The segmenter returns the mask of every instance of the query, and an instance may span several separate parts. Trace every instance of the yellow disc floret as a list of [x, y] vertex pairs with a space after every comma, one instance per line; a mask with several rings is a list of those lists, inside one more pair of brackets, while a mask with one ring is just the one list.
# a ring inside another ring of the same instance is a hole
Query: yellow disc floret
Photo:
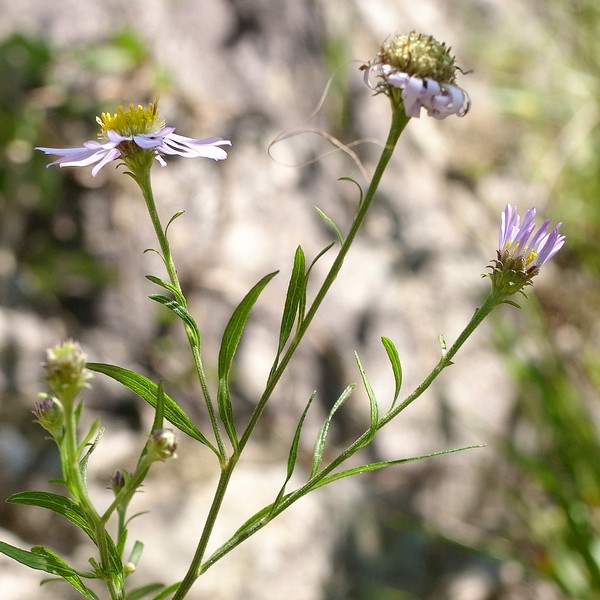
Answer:
[[163, 128], [166, 124], [160, 118], [157, 108], [157, 102], [149, 104], [147, 108], [141, 105], [135, 106], [131, 103], [127, 112], [120, 105], [116, 114], [103, 113], [95, 119], [101, 128], [99, 135], [100, 138], [107, 138], [107, 130], [112, 130], [123, 136], [127, 136], [154, 133]]
[[430, 78], [440, 83], [455, 84], [455, 59], [450, 53], [450, 48], [429, 35], [419, 34], [413, 31], [406, 35], [397, 35], [382, 45], [378, 55], [378, 62], [389, 65], [402, 72], [422, 78]]

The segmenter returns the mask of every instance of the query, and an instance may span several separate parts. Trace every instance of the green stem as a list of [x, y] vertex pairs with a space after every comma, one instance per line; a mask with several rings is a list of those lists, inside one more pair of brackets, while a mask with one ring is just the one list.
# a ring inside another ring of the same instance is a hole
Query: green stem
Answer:
[[312, 321], [343, 265], [345, 258], [365, 219], [374, 198], [384, 172], [393, 153], [398, 140], [409, 120], [404, 111], [403, 106], [392, 101], [392, 121], [388, 137], [368, 189], [358, 208], [356, 216], [348, 233], [331, 268], [299, 326], [296, 334], [289, 347], [270, 377], [264, 392], [253, 412], [239, 442], [240, 453], [245, 446], [261, 416], [274, 390]]
[[202, 574], [200, 567], [202, 560], [224, 498], [229, 482], [237, 461], [237, 457], [232, 456], [221, 472], [220, 478], [213, 499], [203, 530], [202, 534], [189, 568], [184, 578], [178, 587], [176, 592], [172, 600], [180, 600], [185, 597], [198, 577]]
[[[141, 190], [160, 246], [161, 252], [171, 283], [180, 293], [181, 300], [185, 303], [185, 298], [182, 291], [166, 234], [162, 226], [155, 203], [150, 180], [150, 167], [132, 175]], [[219, 452], [219, 457], [222, 465], [226, 460], [226, 453], [220, 428], [209, 389], [201, 357], [200, 344], [195, 335], [186, 324], [185, 328], [192, 354], [195, 369], [198, 377]], [[188, 308], [184, 303], [184, 308]]]
[[232, 472], [243, 449], [248, 441], [274, 390], [324, 299], [342, 267], [344, 260], [366, 217], [386, 167], [394, 151], [397, 142], [409, 119], [405, 114], [403, 107], [392, 103], [392, 121], [388, 138], [367, 191], [359, 206], [351, 227], [330, 270], [298, 328], [296, 335], [276, 368], [270, 376], [265, 390], [252, 414], [241, 438], [237, 451], [222, 468], [222, 472], [204, 528], [192, 562], [173, 599], [180, 600], [185, 596], [195, 581], [203, 572], [202, 560], [227, 488]]
[[427, 390], [440, 373], [444, 369], [452, 364], [452, 359], [475, 330], [482, 322], [502, 300], [506, 296], [492, 289], [484, 301], [481, 307], [476, 310], [473, 316], [467, 325], [459, 335], [451, 347], [443, 352], [438, 364], [413, 392], [400, 404], [388, 412], [379, 422], [378, 430], [394, 418]]
[[114, 559], [109, 550], [109, 535], [105, 529], [105, 525], [95, 509], [88, 496], [86, 486], [83, 480], [80, 468], [80, 454], [77, 436], [77, 416], [72, 403], [65, 403], [65, 431], [61, 446], [61, 456], [63, 456], [63, 467], [65, 481], [70, 492], [77, 501], [94, 533], [94, 539], [99, 551], [101, 571], [98, 575], [106, 584], [110, 594], [111, 600], [122, 600], [124, 596], [124, 581], [122, 569], [120, 564], [116, 564]]
[[[273, 511], [247, 529], [235, 535], [212, 554], [199, 568], [199, 573], [203, 573], [215, 563], [241, 543], [260, 530], [270, 521], [285, 510], [302, 497], [319, 486], [318, 484], [359, 450], [364, 447], [365, 443], [372, 437], [373, 431], [367, 430], [346, 449], [304, 485], [285, 496]], [[452, 364], [452, 359], [475, 330], [502, 300], [505, 296], [492, 290], [481, 306], [475, 313], [467, 325], [450, 348], [444, 352], [439, 362], [417, 388], [398, 406], [382, 418], [377, 425], [378, 431], [427, 390], [443, 369]]]

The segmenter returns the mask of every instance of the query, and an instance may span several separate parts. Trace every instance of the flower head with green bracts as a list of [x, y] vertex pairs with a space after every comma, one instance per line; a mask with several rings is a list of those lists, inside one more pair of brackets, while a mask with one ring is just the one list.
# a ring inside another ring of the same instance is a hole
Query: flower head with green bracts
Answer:
[[[378, 93], [385, 93], [398, 103], [402, 103], [407, 117], [419, 118], [421, 108], [425, 108], [429, 116], [439, 119], [455, 114], [460, 117], [465, 116], [470, 108], [470, 99], [465, 90], [455, 85], [457, 67], [448, 47], [431, 36], [414, 32], [404, 35], [396, 35], [389, 41], [383, 43], [374, 62], [361, 67], [365, 72], [365, 84]], [[378, 77], [380, 81], [372, 83], [372, 76]]]
[[532, 285], [531, 279], [539, 273], [541, 267], [553, 257], [563, 247], [565, 240], [565, 236], [560, 234], [559, 230], [562, 223], [558, 223], [553, 229], [549, 231], [551, 220], [546, 220], [535, 232], [536, 226], [534, 220], [536, 213], [536, 209], [532, 208], [528, 210], [522, 222], [517, 212], [517, 207], [507, 204], [502, 213], [499, 241], [499, 247], [496, 260], [492, 260], [491, 273], [487, 274], [491, 279], [494, 289], [506, 297], [523, 290], [526, 285]]
[[127, 112], [121, 106], [115, 114], [103, 113], [96, 119], [100, 126], [99, 139], [104, 141], [91, 140], [86, 142], [79, 148], [53, 148], [41, 147], [35, 148], [47, 154], [60, 156], [50, 166], [57, 164], [61, 167], [75, 167], [93, 165], [92, 173], [93, 177], [108, 163], [121, 158], [126, 164], [146, 159], [157, 160], [161, 166], [167, 165], [162, 155], [177, 155], [189, 158], [201, 157], [222, 160], [228, 157], [222, 146], [231, 145], [231, 141], [216, 137], [201, 139], [194, 139], [174, 133], [175, 127], [167, 127], [160, 117], [155, 103], [150, 103], [147, 107], [130, 105]]

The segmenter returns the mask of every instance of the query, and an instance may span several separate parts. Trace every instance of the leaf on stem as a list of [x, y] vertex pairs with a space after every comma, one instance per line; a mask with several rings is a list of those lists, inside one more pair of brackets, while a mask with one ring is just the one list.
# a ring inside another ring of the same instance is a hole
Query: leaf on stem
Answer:
[[140, 600], [143, 598], [160, 590], [164, 590], [166, 585], [159, 583], [153, 583], [155, 584], [150, 584], [140, 587], [134, 589], [128, 592], [126, 596], [126, 600]]
[[359, 447], [367, 446], [373, 439], [377, 431], [379, 420], [378, 404], [374, 393], [361, 362], [357, 353], [355, 351], [355, 357], [362, 381], [368, 397], [370, 405], [370, 424], [367, 436]]
[[[139, 373], [113, 365], [102, 363], [87, 363], [87, 368], [93, 371], [105, 374], [123, 385], [156, 409], [159, 386]], [[189, 417], [170, 396], [163, 392], [164, 410], [164, 417], [182, 432], [210, 448], [213, 452], [217, 453], [215, 448], [193, 423]]]
[[340, 177], [337, 181], [342, 181], [349, 182], [353, 184], [357, 187], [359, 194], [359, 199], [358, 206], [360, 207], [363, 202], [364, 196], [363, 190], [357, 181], [350, 177], [344, 176], [346, 177]]
[[0, 552], [22, 564], [23, 564], [35, 570], [40, 570], [59, 577], [63, 579], [89, 600], [99, 600], [97, 595], [83, 584], [81, 577], [95, 578], [95, 575], [80, 573], [73, 569], [61, 558], [56, 554], [50, 550], [41, 546], [34, 546], [30, 552], [11, 545], [4, 542], [0, 542]]
[[237, 447], [238, 439], [235, 429], [229, 384], [229, 380], [232, 363], [242, 335], [252, 309], [259, 296], [269, 282], [278, 272], [274, 272], [263, 277], [245, 296], [233, 313], [224, 331], [218, 358], [218, 373], [219, 383], [217, 397], [218, 410], [233, 447]]
[[344, 241], [344, 237], [340, 229], [333, 219], [326, 214], [323, 210], [316, 206], [313, 206], [317, 213], [323, 220], [333, 231], [336, 235], [341, 245], [343, 245]]
[[272, 511], [275, 511], [285, 493], [285, 489], [293, 474], [297, 460], [302, 429], [306, 416], [317, 392], [313, 392], [310, 397], [297, 425], [288, 457], [287, 470], [286, 478], [278, 495], [272, 506]]
[[313, 460], [309, 479], [311, 479], [318, 473], [323, 457], [328, 433], [332, 418], [337, 411], [350, 396], [355, 388], [355, 384], [348, 385], [334, 404], [329, 414], [323, 423], [317, 437], [313, 454]]
[[440, 451], [422, 455], [400, 459], [377, 462], [359, 466], [344, 470], [325, 477], [316, 482], [311, 490], [317, 489], [340, 479], [354, 475], [374, 471], [391, 466], [397, 465], [424, 459], [431, 458], [477, 448], [482, 448], [486, 445], [470, 445], [462, 447]]
[[386, 337], [382, 337], [381, 340], [390, 361], [395, 381], [395, 387], [394, 398], [390, 410], [393, 409], [398, 398], [401, 389], [403, 376], [401, 364], [398, 351], [392, 340]]
[[200, 340], [200, 334], [199, 329], [195, 321], [185, 306], [181, 302], [176, 299], [169, 298], [161, 294], [150, 294], [149, 298], [163, 305], [174, 313], [186, 326], [187, 331], [192, 333], [194, 346], [198, 344]]
[[185, 212], [184, 210], [180, 210], [173, 214], [173, 215], [169, 220], [165, 227], [164, 232], [166, 237], [169, 228], [172, 223], [178, 218], [184, 214]]
[[164, 415], [165, 405], [165, 397], [162, 380], [161, 380], [157, 387], [156, 404], [156, 408], [155, 412], [154, 419], [151, 431], [155, 431], [161, 429], [163, 426]]
[[288, 287], [281, 323], [277, 356], [280, 355], [291, 334], [294, 324], [299, 313], [299, 307], [305, 303], [306, 285], [305, 260], [305, 256], [301, 246], [298, 246], [295, 253], [293, 269]]
[[32, 491], [30, 492], [20, 492], [12, 495], [5, 501], [9, 503], [36, 506], [48, 509], [63, 516], [78, 527], [88, 535], [92, 541], [95, 541], [93, 530], [86, 519], [84, 514], [78, 504], [69, 498], [58, 494], [39, 491]]
[[88, 450], [79, 462], [79, 468], [83, 483], [87, 490], [87, 467], [89, 459], [91, 455], [98, 445], [104, 432], [104, 428], [98, 428], [99, 423], [99, 419], [97, 419], [92, 426], [90, 432], [82, 444], [82, 448], [89, 443], [89, 439], [91, 439], [92, 432], [98, 431], [98, 432], [94, 440], [89, 446]]

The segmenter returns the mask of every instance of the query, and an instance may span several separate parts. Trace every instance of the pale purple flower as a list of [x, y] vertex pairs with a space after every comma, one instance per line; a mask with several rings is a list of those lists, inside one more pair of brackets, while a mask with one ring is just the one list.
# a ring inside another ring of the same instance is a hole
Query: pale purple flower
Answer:
[[[426, 109], [429, 116], [439, 119], [443, 119], [453, 114], [462, 117], [466, 115], [470, 107], [470, 99], [466, 91], [455, 85], [447, 83], [440, 83], [430, 78], [423, 78], [400, 71], [387, 64], [376, 63], [366, 67], [364, 77], [365, 83], [369, 88], [379, 92], [384, 91], [386, 85], [400, 89], [405, 111], [407, 116], [419, 118], [421, 109]], [[373, 84], [371, 80], [372, 74], [382, 78], [383, 82]]]
[[123, 143], [132, 142], [140, 148], [154, 151], [156, 159], [162, 167], [167, 164], [161, 155], [177, 155], [189, 158], [201, 157], [222, 160], [227, 158], [227, 154], [221, 146], [231, 145], [231, 141], [216, 137], [204, 139], [194, 139], [174, 133], [175, 127], [163, 127], [158, 132], [125, 135], [121, 135], [115, 131], [110, 129], [106, 131], [107, 142], [102, 143], [94, 140], [86, 141], [81, 148], [51, 148], [41, 147], [35, 148], [47, 154], [56, 155], [60, 157], [47, 166], [57, 165], [61, 167], [79, 167], [95, 164], [91, 174], [95, 176], [107, 164], [121, 157]]
[[551, 221], [547, 219], [534, 234], [535, 226], [534, 220], [536, 213], [536, 209], [532, 208], [527, 211], [522, 223], [515, 207], [507, 204], [502, 214], [499, 241], [499, 254], [507, 252], [513, 260], [521, 259], [529, 271], [532, 267], [538, 269], [555, 255], [565, 243], [565, 236], [560, 234], [559, 230], [562, 223], [558, 223], [552, 230], [548, 232]]

